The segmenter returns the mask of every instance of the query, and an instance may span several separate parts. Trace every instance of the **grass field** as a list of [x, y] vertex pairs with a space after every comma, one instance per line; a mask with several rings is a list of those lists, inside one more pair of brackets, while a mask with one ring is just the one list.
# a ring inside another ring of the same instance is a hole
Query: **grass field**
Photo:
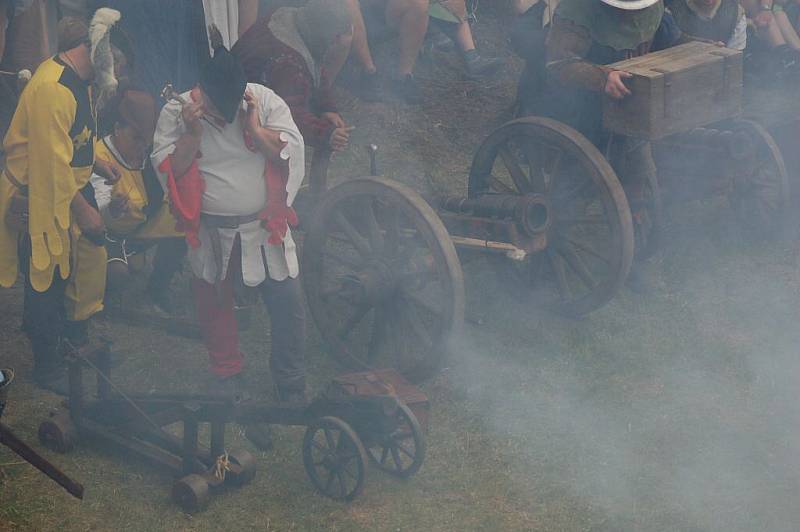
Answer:
[[[507, 288], [485, 260], [466, 265], [467, 329], [455, 342], [444, 371], [423, 386], [433, 404], [427, 461], [417, 476], [400, 482], [370, 469], [364, 495], [349, 505], [318, 497], [304, 473], [301, 454], [302, 429], [279, 429], [274, 451], [258, 453], [233, 427], [228, 440], [257, 453], [259, 472], [251, 485], [218, 494], [204, 513], [187, 516], [168, 500], [172, 476], [113, 450], [85, 442], [67, 456], [42, 451], [88, 487], [85, 500], [78, 503], [7, 450], [0, 447], [0, 530], [365, 530], [388, 531], [528, 530], [561, 531], [793, 531], [800, 527], [800, 403], [797, 399], [800, 380], [800, 276], [794, 244], [744, 241], [723, 197], [670, 206], [664, 248], [645, 268], [654, 287], [646, 296], [624, 291], [606, 307], [581, 320], [568, 320], [533, 308]], [[343, 93], [344, 114], [356, 124], [355, 143], [378, 142], [384, 172], [418, 186], [462, 192], [471, 155], [483, 136], [499, 123], [512, 98], [514, 63], [502, 77], [482, 86], [459, 80], [454, 59], [440, 54], [421, 70], [430, 103], [415, 111], [400, 105], [363, 105]], [[199, 342], [125, 325], [101, 323], [96, 327], [111, 335], [124, 361], [116, 373], [125, 389], [201, 389], [207, 384], [206, 355]], [[21, 288], [0, 291], [0, 365], [15, 367], [19, 376], [3, 421], [34, 443], [38, 424], [61, 400], [32, 386], [29, 348], [20, 331]], [[267, 356], [268, 321], [260, 313], [242, 340], [248, 358], [249, 385], [256, 393], [270, 389]], [[319, 390], [338, 369], [325, 354], [311, 325], [308, 356], [313, 390]], [[333, 161], [332, 175], [366, 174], [367, 155], [356, 148]], [[502, 52], [502, 21], [488, 15], [481, 20], [486, 49]], [[175, 285], [185, 295], [185, 278]]]

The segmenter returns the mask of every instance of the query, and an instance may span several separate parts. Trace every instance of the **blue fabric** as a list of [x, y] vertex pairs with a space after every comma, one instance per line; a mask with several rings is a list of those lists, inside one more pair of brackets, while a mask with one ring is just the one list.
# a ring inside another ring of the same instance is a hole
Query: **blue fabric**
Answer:
[[663, 17], [654, 37], [651, 51], [657, 51], [666, 49], [676, 45], [682, 33], [672, 14], [666, 11]]

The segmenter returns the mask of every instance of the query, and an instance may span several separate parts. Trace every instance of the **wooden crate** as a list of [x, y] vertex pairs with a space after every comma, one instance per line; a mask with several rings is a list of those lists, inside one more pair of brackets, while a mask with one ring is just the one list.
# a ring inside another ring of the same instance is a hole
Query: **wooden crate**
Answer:
[[614, 69], [630, 72], [634, 76], [624, 81], [632, 93], [621, 101], [604, 98], [603, 111], [603, 125], [609, 131], [628, 136], [654, 140], [741, 115], [742, 109], [742, 52], [705, 43], [692, 42], [662, 51], [642, 56], [610, 65]]
[[345, 374], [333, 379], [333, 384], [339, 387], [345, 394], [366, 396], [375, 395], [396, 395], [400, 401], [407, 405], [416, 417], [423, 431], [427, 434], [429, 421], [430, 403], [425, 393], [416, 386], [410, 383], [399, 373], [393, 369], [382, 369], [377, 370]]

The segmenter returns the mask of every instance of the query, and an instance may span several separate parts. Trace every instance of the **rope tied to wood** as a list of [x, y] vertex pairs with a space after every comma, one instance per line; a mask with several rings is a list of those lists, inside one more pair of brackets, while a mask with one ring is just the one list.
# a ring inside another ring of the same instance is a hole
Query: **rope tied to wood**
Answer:
[[231, 470], [230, 469], [229, 453], [226, 450], [224, 453], [217, 457], [215, 462], [214, 469], [214, 476], [220, 481], [225, 481], [226, 472]]

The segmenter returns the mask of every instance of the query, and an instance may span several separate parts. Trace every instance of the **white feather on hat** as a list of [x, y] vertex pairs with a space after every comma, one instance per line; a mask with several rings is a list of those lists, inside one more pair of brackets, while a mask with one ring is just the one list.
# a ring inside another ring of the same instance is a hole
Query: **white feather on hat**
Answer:
[[110, 8], [100, 8], [95, 13], [91, 21], [89, 29], [90, 51], [90, 57], [95, 73], [95, 83], [100, 91], [100, 100], [110, 97], [114, 92], [118, 85], [114, 72], [114, 62], [110, 39], [110, 30], [121, 18], [120, 12]]

